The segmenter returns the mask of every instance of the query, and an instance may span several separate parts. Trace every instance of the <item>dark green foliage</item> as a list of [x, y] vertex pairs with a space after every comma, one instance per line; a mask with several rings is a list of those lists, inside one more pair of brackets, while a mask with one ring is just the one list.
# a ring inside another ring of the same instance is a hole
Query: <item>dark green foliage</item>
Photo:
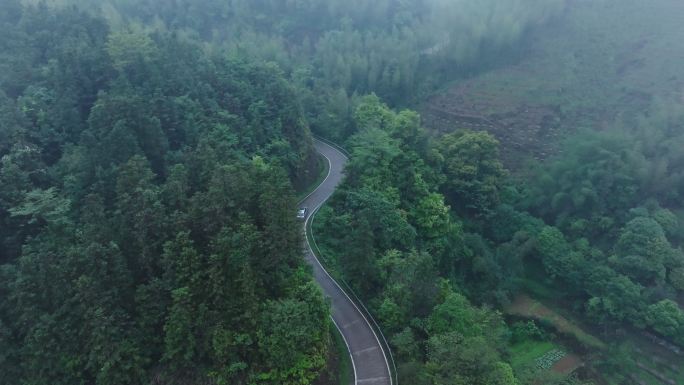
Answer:
[[580, 236], [593, 237], [609, 234], [615, 230], [615, 226], [624, 222], [626, 211], [637, 204], [639, 184], [637, 178], [637, 173], [641, 165], [640, 155], [632, 150], [629, 143], [624, 136], [605, 133], [587, 133], [568, 143], [567, 152], [562, 159], [554, 163], [539, 176], [528, 196], [533, 201], [532, 205], [534, 212], [551, 222], [556, 224], [564, 231], [572, 231]]
[[[676, 306], [671, 306], [681, 295], [684, 258], [680, 247], [681, 241], [680, 219], [674, 214], [682, 205], [678, 202], [680, 175], [676, 168], [681, 159], [669, 149], [681, 142], [681, 114], [676, 110], [643, 119], [634, 131], [579, 132], [564, 143], [564, 153], [545, 166], [531, 172], [532, 180], [527, 186], [515, 191], [523, 194], [517, 198], [519, 211], [528, 209], [556, 227], [545, 226], [524, 230], [533, 242], [533, 252], [523, 256], [530, 263], [542, 262], [551, 285], [563, 285], [565, 297], [585, 312], [585, 316], [603, 326], [605, 331], [627, 323], [641, 329], [649, 329], [678, 343], [682, 341], [680, 319], [683, 312]], [[523, 226], [522, 217], [510, 208], [499, 210], [495, 217]], [[491, 229], [497, 238], [507, 239], [512, 230]]]
[[469, 304], [468, 300], [460, 294], [446, 291], [443, 302], [436, 307], [427, 322], [427, 329], [430, 335], [428, 342], [427, 367], [434, 384], [479, 384], [516, 385], [517, 381], [510, 366], [502, 361], [497, 348], [505, 344], [506, 327], [498, 313], [485, 309], [478, 309]]
[[305, 172], [311, 156], [311, 138], [294, 91], [276, 66], [203, 53], [199, 43], [168, 33], [150, 34], [129, 28], [110, 33], [104, 22], [75, 10], [3, 5], [0, 15], [3, 74], [0, 80], [0, 297], [0, 382], [10, 384], [145, 384], [158, 380], [166, 383], [309, 384], [325, 365], [329, 343], [328, 306], [302, 264], [300, 227], [292, 214], [295, 207], [291, 182]]

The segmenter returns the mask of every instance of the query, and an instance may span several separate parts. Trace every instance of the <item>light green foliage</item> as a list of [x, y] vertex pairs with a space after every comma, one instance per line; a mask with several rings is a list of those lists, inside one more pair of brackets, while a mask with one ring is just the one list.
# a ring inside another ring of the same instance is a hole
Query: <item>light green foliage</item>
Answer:
[[400, 193], [395, 186], [391, 183], [396, 176], [393, 172], [393, 163], [397, 157], [402, 156], [401, 151], [396, 141], [392, 139], [386, 131], [373, 128], [354, 136], [353, 140], [356, 145], [352, 145], [353, 159], [348, 166], [350, 171], [350, 182], [355, 183], [358, 178], [358, 184], [366, 186], [382, 192], [392, 201], [398, 202]]
[[26, 193], [22, 204], [9, 210], [12, 217], [24, 217], [29, 225], [41, 224], [64, 225], [64, 219], [70, 208], [70, 204], [69, 200], [58, 196], [55, 188], [51, 188], [46, 190], [34, 190]]
[[485, 132], [459, 132], [457, 133], [444, 135], [438, 144], [438, 148], [444, 160], [443, 169], [446, 179], [444, 188], [450, 201], [456, 206], [468, 211], [480, 214], [488, 214], [499, 202], [499, 191], [506, 173], [499, 159], [498, 147], [499, 143], [494, 137]]
[[675, 237], [680, 234], [677, 233], [679, 229], [679, 220], [675, 214], [670, 210], [659, 207], [659, 205], [652, 208], [652, 212], [651, 216], [663, 229], [668, 237]]
[[676, 302], [669, 300], [663, 300], [649, 306], [646, 315], [646, 321], [648, 325], [652, 327], [658, 332], [666, 336], [675, 337], [678, 341], [682, 340], [684, 329], [684, 313], [680, 308]]
[[421, 233], [427, 238], [438, 238], [444, 236], [449, 230], [450, 221], [449, 214], [450, 207], [444, 204], [444, 198], [441, 194], [431, 193], [421, 200], [417, 205], [415, 212], [415, 223]]
[[360, 104], [354, 111], [353, 118], [358, 130], [362, 132], [365, 130], [374, 129], [379, 129], [389, 134], [394, 130], [397, 117], [395, 113], [375, 95], [371, 95], [363, 98]]
[[258, 375], [259, 379], [265, 383], [303, 385], [312, 383], [321, 367], [325, 365], [325, 354], [328, 348], [327, 326], [328, 322], [326, 307], [319, 290], [311, 286], [303, 288], [300, 300], [290, 300], [267, 304], [257, 338], [259, 345], [263, 350], [269, 371]]
[[427, 325], [428, 329], [431, 334], [439, 334], [454, 330], [465, 337], [471, 337], [486, 334], [491, 338], [498, 340], [503, 336], [497, 333], [502, 333], [504, 326], [499, 314], [486, 309], [478, 309], [472, 306], [469, 302], [463, 295], [456, 293], [449, 293], [442, 303], [436, 306], [429, 318]]
[[434, 384], [499, 384], [513, 385], [518, 383], [510, 366], [502, 361], [497, 346], [504, 341], [505, 327], [499, 313], [486, 309], [479, 309], [472, 306], [462, 295], [449, 291], [445, 295], [444, 302], [437, 305], [428, 320], [427, 326], [430, 337], [428, 341], [428, 358], [427, 367]]
[[491, 373], [486, 377], [490, 384], [503, 385], [518, 385], [519, 382], [515, 376], [514, 372], [512, 368], [507, 362], [499, 362], [495, 363]]

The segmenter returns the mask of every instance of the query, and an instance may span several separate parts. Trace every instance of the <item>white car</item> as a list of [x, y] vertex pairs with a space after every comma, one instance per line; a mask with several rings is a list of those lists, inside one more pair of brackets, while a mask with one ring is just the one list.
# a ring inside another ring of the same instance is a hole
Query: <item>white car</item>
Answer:
[[297, 213], [297, 218], [301, 220], [305, 219], [306, 217], [307, 212], [307, 208], [305, 207], [301, 208], [300, 208]]

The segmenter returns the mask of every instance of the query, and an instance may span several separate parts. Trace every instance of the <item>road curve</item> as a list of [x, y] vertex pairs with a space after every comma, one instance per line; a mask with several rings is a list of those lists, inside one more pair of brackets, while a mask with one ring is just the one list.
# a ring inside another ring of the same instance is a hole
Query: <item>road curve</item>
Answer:
[[[342, 335], [349, 350], [353, 366], [356, 385], [392, 385], [392, 381], [386, 354], [382, 347], [376, 334], [363, 314], [323, 267], [306, 239], [306, 261], [312, 265], [315, 279], [331, 302], [331, 310], [333, 322]], [[329, 162], [329, 172], [325, 180], [307, 197], [299, 205], [308, 208], [307, 216], [305, 222], [305, 229], [318, 210], [332, 194], [344, 176], [344, 167], [348, 159], [345, 155], [333, 147], [314, 138], [315, 149]]]

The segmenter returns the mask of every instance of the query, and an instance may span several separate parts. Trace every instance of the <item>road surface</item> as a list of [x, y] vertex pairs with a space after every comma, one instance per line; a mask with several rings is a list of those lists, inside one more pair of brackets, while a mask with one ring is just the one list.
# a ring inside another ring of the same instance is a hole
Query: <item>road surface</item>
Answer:
[[[306, 249], [306, 260], [312, 265], [315, 279], [322, 288], [324, 293], [331, 301], [332, 319], [346, 342], [352, 361], [356, 385], [393, 385], [386, 353], [380, 344], [379, 339], [362, 313], [340, 287], [326, 271], [318, 260], [307, 240]], [[300, 207], [308, 207], [305, 228], [315, 215], [316, 211], [332, 194], [343, 178], [344, 167], [347, 161], [346, 156], [331, 146], [318, 140], [314, 139], [314, 146], [319, 153], [326, 158], [329, 163], [329, 174], [319, 187], [300, 203]]]

